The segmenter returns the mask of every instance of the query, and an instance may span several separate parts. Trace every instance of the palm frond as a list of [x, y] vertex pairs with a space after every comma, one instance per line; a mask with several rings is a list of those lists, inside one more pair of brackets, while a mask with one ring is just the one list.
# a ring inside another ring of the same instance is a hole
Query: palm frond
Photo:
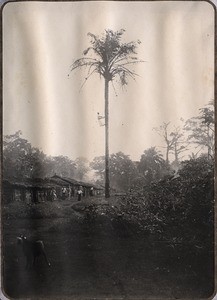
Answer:
[[[88, 33], [88, 35], [91, 39], [90, 40], [91, 46], [83, 51], [83, 57], [74, 61], [74, 62], [71, 66], [71, 72], [76, 69], [85, 67], [88, 68], [87, 73], [87, 78], [89, 78], [93, 73], [97, 73], [105, 78], [109, 81], [112, 81], [116, 75], [119, 76], [120, 81], [122, 85], [127, 85], [127, 78], [129, 77], [135, 80], [135, 76], [139, 76], [129, 67], [144, 61], [140, 60], [135, 56], [136, 52], [137, 45], [142, 42], [138, 41], [134, 41], [127, 43], [121, 43], [121, 38], [125, 31], [124, 28], [118, 31], [114, 31], [107, 29], [100, 37], [92, 33]], [[86, 81], [86, 78], [85, 80], [84, 85]]]
[[95, 69], [86, 77], [85, 78], [85, 79], [79, 90], [79, 93], [89, 78], [91, 76], [92, 76], [93, 73], [97, 72], [98, 74], [98, 70], [96, 69]]

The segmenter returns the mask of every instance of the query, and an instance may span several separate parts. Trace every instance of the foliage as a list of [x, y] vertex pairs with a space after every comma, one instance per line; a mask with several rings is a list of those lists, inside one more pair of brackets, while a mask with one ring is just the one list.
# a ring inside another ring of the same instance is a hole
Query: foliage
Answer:
[[3, 140], [3, 174], [5, 178], [15, 177], [19, 178], [20, 177], [36, 177], [43, 174], [44, 176], [44, 167], [43, 163], [45, 159], [45, 155], [39, 149], [32, 147], [30, 143], [25, 139], [21, 137], [22, 134], [20, 130], [14, 134], [10, 135], [6, 135]]
[[199, 247], [203, 246], [207, 238], [212, 240], [213, 236], [214, 210], [214, 193], [213, 170], [213, 160], [208, 160], [205, 156], [198, 159], [186, 161], [182, 164], [182, 168], [177, 176], [171, 176], [162, 180], [153, 182], [144, 188], [144, 192], [143, 196], [132, 194], [122, 198], [120, 210], [123, 217], [131, 222], [137, 224], [142, 231], [158, 234], [160, 239], [167, 239], [174, 245], [189, 242], [195, 243]]
[[58, 174], [59, 176], [66, 177], [73, 177], [75, 173], [76, 167], [76, 166], [75, 162], [70, 159], [69, 157], [60, 155], [60, 156], [51, 157], [47, 158], [47, 165], [48, 165], [50, 170], [49, 173], [47, 171], [47, 176], [53, 176], [54, 174]]
[[193, 159], [183, 162], [181, 171], [174, 176], [170, 176], [159, 181], [153, 181], [150, 185], [144, 186], [143, 195], [136, 191], [132, 191], [125, 196], [120, 196], [110, 200], [110, 205], [100, 212], [111, 219], [121, 231], [125, 230], [129, 234], [149, 234], [158, 240], [163, 240], [167, 242], [170, 247], [177, 249], [182, 249], [187, 245], [191, 245], [194, 252], [203, 251], [213, 243], [214, 229], [214, 192], [213, 169], [213, 160], [208, 160], [205, 156], [198, 159]]
[[[141, 41], [125, 43], [121, 43], [121, 38], [125, 31], [124, 28], [118, 31], [114, 31], [107, 29], [102, 36], [98, 36], [88, 32], [88, 36], [92, 39], [90, 40], [91, 46], [86, 49], [83, 53], [84, 57], [76, 60], [72, 65], [71, 71], [83, 67], [87, 67], [88, 69], [86, 80], [93, 74], [96, 73], [105, 78], [106, 80], [111, 81], [117, 76], [120, 80], [122, 85], [127, 85], [127, 77], [134, 78], [136, 74], [127, 67], [130, 65], [140, 62], [136, 56], [136, 50], [138, 43], [139, 45]], [[89, 57], [86, 55], [90, 55]]]
[[207, 155], [209, 158], [213, 157], [214, 149], [214, 108], [213, 104], [210, 104], [205, 107], [200, 109], [199, 115], [188, 120], [187, 120], [184, 128], [188, 133], [189, 131], [188, 141], [197, 146], [197, 153], [201, 152], [201, 150], [206, 149], [207, 149]]
[[14, 134], [4, 136], [3, 143], [3, 174], [4, 178], [26, 178], [24, 177], [33, 178], [42, 178], [52, 176], [56, 173], [61, 176], [73, 177], [75, 170], [75, 165], [73, 161], [67, 157], [61, 156], [52, 157], [46, 155], [41, 151], [37, 148], [32, 146], [27, 140], [22, 137], [22, 133], [23, 132], [19, 131]]
[[75, 168], [76, 166], [75, 177], [79, 180], [83, 180], [84, 178], [84, 177], [90, 169], [89, 166], [89, 161], [84, 157], [78, 157], [75, 161]]
[[128, 155], [126, 155], [122, 152], [117, 152], [119, 153], [113, 154], [111, 155], [110, 160], [110, 166], [111, 186], [115, 189], [116, 189], [120, 191], [127, 191], [131, 186], [133, 180], [137, 174], [138, 173], [135, 165]]
[[[146, 184], [148, 184], [152, 181], [161, 179], [165, 176], [171, 173], [170, 167], [162, 157], [162, 154], [157, 151], [155, 146], [144, 151], [139, 162], [133, 162], [129, 157], [122, 152], [111, 154], [110, 159], [110, 173], [111, 187], [116, 190], [125, 192], [131, 189], [135, 189], [139, 190]], [[104, 156], [94, 158], [90, 165], [96, 172], [101, 184], [104, 182], [104, 171], [105, 169]]]
[[90, 166], [94, 171], [95, 169], [95, 173], [98, 178], [98, 183], [102, 184], [103, 183], [104, 183], [105, 166], [105, 157], [103, 156], [98, 156], [97, 158], [96, 156], [90, 164]]
[[[116, 190], [119, 191], [126, 191], [130, 188], [133, 183], [135, 177], [137, 176], [138, 172], [135, 163], [130, 159], [128, 155], [126, 155], [122, 152], [117, 152], [119, 153], [111, 154], [110, 159], [110, 166], [109, 164], [110, 171], [110, 175], [111, 187]], [[98, 175], [101, 180], [101, 184], [103, 182], [104, 178], [105, 163], [105, 159], [103, 155], [99, 157], [95, 157], [92, 163], [90, 164], [92, 168], [96, 171], [97, 177]]]
[[170, 171], [169, 166], [163, 158], [161, 153], [157, 151], [155, 147], [152, 147], [144, 151], [138, 164], [138, 168], [139, 172], [143, 175], [144, 179], [144, 183], [148, 184], [152, 181], [162, 179], [167, 173], [168, 175]]

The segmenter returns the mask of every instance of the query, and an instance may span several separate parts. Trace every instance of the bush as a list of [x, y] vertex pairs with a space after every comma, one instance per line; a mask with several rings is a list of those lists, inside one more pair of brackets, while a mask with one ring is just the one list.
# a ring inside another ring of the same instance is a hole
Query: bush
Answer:
[[167, 239], [174, 243], [193, 242], [197, 241], [200, 243], [204, 243], [206, 239], [213, 239], [214, 215], [214, 191], [213, 168], [213, 161], [207, 159], [203, 157], [198, 159], [183, 162], [182, 167], [177, 176], [170, 177], [160, 181], [151, 183], [144, 191], [144, 196], [134, 195], [128, 195], [117, 200], [118, 205], [113, 206], [113, 211], [107, 212], [111, 215], [121, 215], [122, 219], [128, 221], [129, 223], [137, 225], [139, 230], [156, 234], [162, 239]]

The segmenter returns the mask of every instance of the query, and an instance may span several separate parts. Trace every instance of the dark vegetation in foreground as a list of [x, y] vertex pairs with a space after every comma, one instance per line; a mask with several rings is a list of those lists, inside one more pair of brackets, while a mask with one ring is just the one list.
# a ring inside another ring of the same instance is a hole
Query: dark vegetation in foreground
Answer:
[[[63, 201], [47, 202], [29, 205], [19, 202], [9, 203], [3, 202], [3, 237], [4, 241], [3, 252], [4, 257], [3, 272], [3, 283], [5, 293], [14, 298], [33, 298], [48, 297], [62, 299], [67, 296], [73, 299], [111, 298], [120, 297], [127, 299], [140, 297], [144, 299], [153, 298], [192, 298], [197, 299], [210, 297], [214, 291], [214, 218], [213, 161], [203, 158], [187, 161], [177, 175], [152, 183], [144, 188], [143, 192], [132, 192], [122, 196], [113, 196], [108, 202], [101, 198], [91, 198], [78, 202]], [[29, 271], [25, 270], [25, 261], [16, 244], [16, 236], [22, 233], [28, 236], [40, 238], [44, 240], [48, 257], [51, 262], [51, 268], [47, 267], [41, 258], [35, 268]]]

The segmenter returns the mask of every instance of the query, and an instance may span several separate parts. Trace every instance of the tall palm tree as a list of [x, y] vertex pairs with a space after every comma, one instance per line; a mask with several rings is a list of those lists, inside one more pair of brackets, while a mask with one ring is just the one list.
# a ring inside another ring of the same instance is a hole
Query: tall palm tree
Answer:
[[127, 85], [127, 78], [130, 77], [135, 80], [136, 73], [132, 70], [129, 69], [129, 66], [140, 62], [136, 56], [136, 51], [137, 45], [141, 41], [125, 43], [121, 43], [121, 37], [126, 30], [122, 29], [118, 31], [106, 30], [101, 36], [97, 36], [91, 33], [87, 33], [91, 38], [90, 42], [91, 46], [86, 49], [83, 53], [83, 57], [75, 60], [71, 67], [71, 71], [72, 71], [78, 68], [87, 67], [87, 77], [85, 78], [85, 82], [92, 74], [96, 73], [104, 78], [105, 88], [104, 99], [105, 97], [105, 196], [106, 198], [110, 197], [109, 168], [109, 83], [115, 79], [113, 78], [119, 78], [120, 82], [122, 86]]

